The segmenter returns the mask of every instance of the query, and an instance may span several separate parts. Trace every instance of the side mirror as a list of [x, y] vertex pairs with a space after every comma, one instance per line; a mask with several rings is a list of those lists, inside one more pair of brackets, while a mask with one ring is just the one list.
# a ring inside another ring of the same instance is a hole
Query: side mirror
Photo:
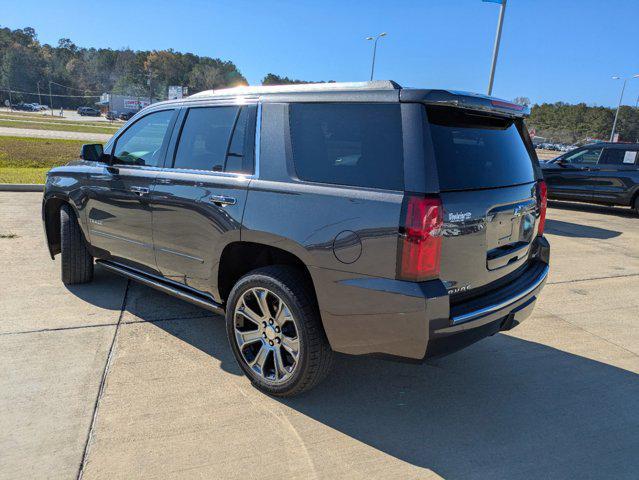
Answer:
[[103, 144], [84, 144], [81, 149], [80, 158], [87, 161], [93, 161], [95, 162], [100, 161], [103, 155]]
[[568, 165], [569, 162], [565, 159], [560, 159], [555, 162], [555, 163], [560, 166], [563, 167], [567, 165]]

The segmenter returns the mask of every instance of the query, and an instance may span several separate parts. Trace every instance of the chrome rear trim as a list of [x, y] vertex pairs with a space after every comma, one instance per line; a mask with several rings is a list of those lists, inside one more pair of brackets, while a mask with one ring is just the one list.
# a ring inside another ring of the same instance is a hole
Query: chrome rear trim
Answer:
[[505, 308], [520, 300], [533, 292], [545, 282], [549, 272], [549, 267], [547, 264], [533, 282], [524, 289], [511, 297], [503, 301], [474, 311], [452, 317], [452, 321], [453, 325], [457, 325], [463, 323], [485, 316]]

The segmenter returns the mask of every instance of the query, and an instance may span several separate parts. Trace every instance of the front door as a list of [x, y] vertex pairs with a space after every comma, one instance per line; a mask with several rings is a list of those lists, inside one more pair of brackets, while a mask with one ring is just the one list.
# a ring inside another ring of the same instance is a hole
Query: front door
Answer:
[[162, 161], [168, 142], [168, 137], [175, 115], [175, 110], [165, 110], [151, 113], [141, 118], [127, 128], [115, 141], [111, 153], [111, 161], [99, 172], [92, 174], [89, 181], [87, 206], [89, 231], [92, 246], [100, 250], [100, 256], [152, 273], [157, 271], [153, 247], [152, 230], [152, 215], [149, 202], [158, 168]]
[[548, 169], [544, 171], [544, 176], [553, 197], [576, 200], [587, 201], [592, 199], [593, 186], [592, 169], [596, 164], [602, 151], [601, 147], [590, 148], [586, 147], [562, 156], [562, 157], [554, 162], [558, 168]]
[[175, 154], [167, 156], [165, 167], [158, 174], [152, 196], [153, 216], [153, 235], [158, 268], [165, 277], [203, 292], [217, 295], [217, 269], [220, 256], [225, 246], [232, 242], [240, 240], [240, 229], [250, 178], [254, 170], [253, 157], [256, 106], [212, 106], [194, 107], [185, 111], [184, 117], [179, 137], [172, 139], [169, 150]]

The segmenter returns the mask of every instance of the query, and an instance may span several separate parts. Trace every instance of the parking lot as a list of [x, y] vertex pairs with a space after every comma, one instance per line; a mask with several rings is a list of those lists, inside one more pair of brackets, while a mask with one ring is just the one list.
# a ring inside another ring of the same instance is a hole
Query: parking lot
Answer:
[[338, 356], [331, 377], [314, 390], [296, 399], [272, 399], [253, 389], [234, 362], [221, 318], [98, 268], [94, 283], [67, 288], [60, 281], [59, 258], [51, 262], [45, 247], [40, 218], [41, 193], [0, 193], [0, 478], [124, 478], [361, 478], [529, 479], [534, 478], [638, 478], [639, 465], [639, 219], [630, 210], [551, 202], [546, 229], [552, 248], [552, 274], [532, 317], [513, 331], [493, 336], [459, 353], [420, 366], [368, 358]]

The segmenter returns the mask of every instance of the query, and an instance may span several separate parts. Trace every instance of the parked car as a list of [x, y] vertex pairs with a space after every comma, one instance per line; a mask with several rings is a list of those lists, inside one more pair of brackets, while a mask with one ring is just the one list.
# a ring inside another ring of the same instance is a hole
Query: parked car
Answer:
[[570, 200], [611, 205], [631, 206], [639, 215], [639, 143], [603, 143], [599, 142], [578, 148], [542, 164], [542, 172], [547, 184], [549, 198], [563, 200]]
[[82, 116], [100, 116], [101, 114], [100, 110], [92, 107], [80, 107], [77, 109], [77, 113]]
[[35, 111], [35, 110], [32, 104], [29, 104], [22, 102], [18, 103], [11, 106], [11, 109], [19, 111], [26, 111], [30, 112]]
[[127, 121], [134, 116], [137, 112], [133, 111], [128, 111], [126, 112], [122, 112], [120, 113], [118, 118], [121, 120]]
[[420, 361], [453, 352], [480, 339], [514, 327], [530, 314], [549, 271], [549, 244], [543, 236], [546, 209], [545, 188], [523, 120], [525, 107], [484, 96], [439, 90], [403, 89], [391, 81], [244, 88], [197, 93], [190, 98], [153, 104], [104, 145], [83, 145], [81, 160], [49, 171], [43, 201], [43, 220], [51, 258], [61, 253], [62, 281], [66, 284], [90, 282], [95, 262], [112, 271], [225, 316], [230, 346], [242, 370], [257, 388], [272, 395], [291, 396], [313, 387], [328, 373], [333, 351], [356, 355], [375, 354]]
[[120, 113], [116, 111], [108, 111], [105, 116], [107, 120], [117, 120], [119, 117]]

